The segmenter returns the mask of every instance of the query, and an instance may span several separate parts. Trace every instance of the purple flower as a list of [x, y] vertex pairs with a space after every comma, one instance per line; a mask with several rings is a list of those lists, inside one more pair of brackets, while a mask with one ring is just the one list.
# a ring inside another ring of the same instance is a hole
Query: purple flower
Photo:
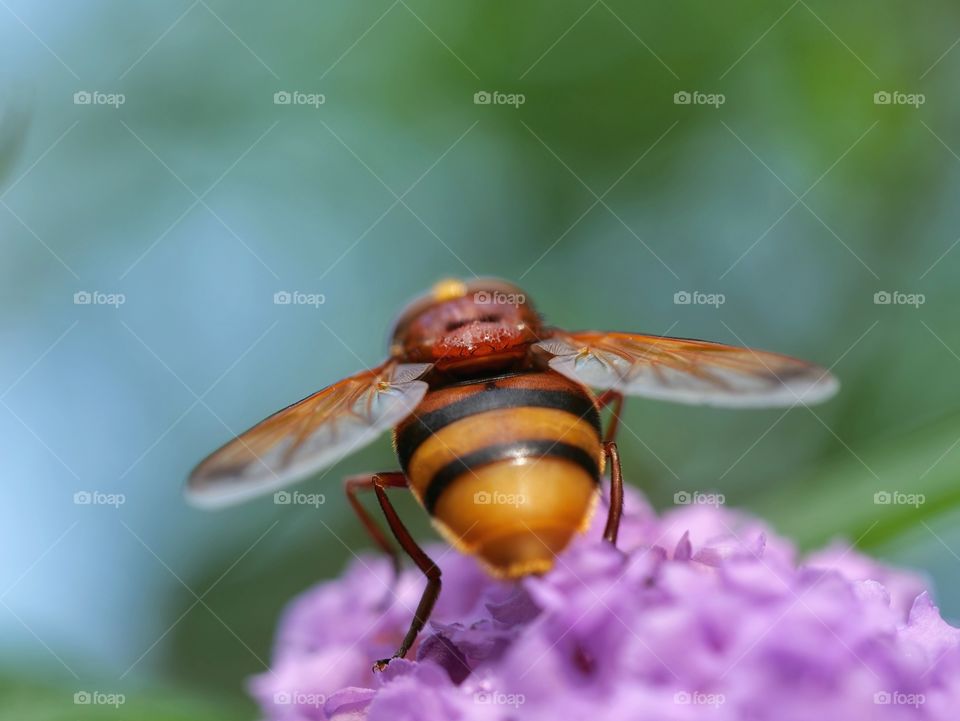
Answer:
[[443, 569], [444, 586], [434, 614], [408, 660], [395, 661], [380, 675], [371, 670], [373, 660], [391, 655], [405, 633], [424, 583], [416, 569], [406, 570], [396, 588], [391, 588], [389, 563], [368, 555], [353, 563], [342, 578], [321, 584], [295, 599], [282, 619], [271, 670], [252, 679], [250, 687], [268, 719], [280, 721], [346, 720], [437, 721], [493, 719], [621, 721], [629, 719], [750, 721], [956, 719], [960, 708], [960, 632], [943, 621], [918, 577], [888, 568], [838, 544], [798, 562], [794, 548], [758, 520], [730, 510], [702, 505], [683, 506], [657, 517], [638, 494], [628, 491], [618, 550], [600, 542], [603, 514], [599, 512], [591, 530], [568, 548], [549, 574], [516, 582], [497, 581], [486, 576], [474, 560], [439, 545], [428, 550]]

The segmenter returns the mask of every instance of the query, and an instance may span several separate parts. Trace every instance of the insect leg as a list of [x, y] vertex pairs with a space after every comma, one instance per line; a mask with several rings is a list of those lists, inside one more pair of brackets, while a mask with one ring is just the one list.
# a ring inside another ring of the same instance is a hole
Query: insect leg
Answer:
[[391, 658], [378, 660], [375, 665], [375, 670], [383, 670], [392, 659], [404, 657], [410, 648], [429, 617], [441, 589], [441, 571], [419, 546], [410, 534], [399, 517], [386, 494], [385, 487], [406, 487], [406, 480], [381, 476], [372, 476], [372, 481], [378, 500], [392, 532], [403, 550], [408, 554], [427, 578], [427, 583], [409, 629], [397, 651]]
[[616, 390], [606, 390], [598, 397], [597, 402], [601, 409], [612, 404], [612, 414], [605, 433], [604, 434], [604, 442], [615, 442], [615, 437], [618, 430], [624, 399], [624, 395]]
[[608, 441], [603, 444], [604, 452], [610, 462], [611, 472], [611, 479], [610, 502], [608, 517], [604, 532], [604, 539], [614, 545], [616, 544], [623, 507], [623, 485], [620, 458], [616, 443], [612, 441]]
[[373, 490], [377, 477], [386, 479], [386, 485], [406, 485], [402, 472], [383, 472], [367, 475], [353, 476], [344, 480], [344, 489], [349, 503], [372, 539], [391, 559], [395, 579], [399, 576], [401, 559], [397, 548], [389, 541], [381, 528], [373, 519], [357, 498], [357, 492]]

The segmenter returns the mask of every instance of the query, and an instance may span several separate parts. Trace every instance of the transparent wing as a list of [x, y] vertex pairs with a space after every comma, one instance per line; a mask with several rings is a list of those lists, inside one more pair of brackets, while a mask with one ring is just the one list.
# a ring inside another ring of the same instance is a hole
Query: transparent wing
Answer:
[[352, 376], [322, 390], [274, 414], [218, 449], [198, 465], [190, 475], [187, 486], [187, 497], [197, 505], [215, 507], [237, 502], [298, 480], [333, 464], [367, 444], [411, 414], [427, 392], [428, 384], [418, 379], [430, 368], [430, 364], [401, 364], [389, 361], [378, 368]]
[[824, 368], [788, 356], [704, 341], [637, 334], [594, 332], [570, 333], [556, 331], [552, 337], [534, 345], [536, 351], [548, 354], [548, 364], [551, 369], [588, 386], [616, 390], [626, 395], [642, 396], [683, 403], [735, 407], [766, 407], [818, 403], [832, 396], [840, 386], [837, 380]]

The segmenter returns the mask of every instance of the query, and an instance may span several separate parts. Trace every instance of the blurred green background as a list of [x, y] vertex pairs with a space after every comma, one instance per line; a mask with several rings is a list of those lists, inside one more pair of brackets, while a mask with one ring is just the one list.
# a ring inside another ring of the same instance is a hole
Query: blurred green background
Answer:
[[[731, 504], [761, 513], [806, 550], [842, 536], [873, 555], [926, 572], [946, 617], [960, 620], [960, 414], [958, 408], [960, 262], [959, 10], [954, 3], [702, 2], [443, 2], [426, 0], [252, 3], [209, 0], [147, 3], [2, 0], [0, 4], [0, 334], [0, 427], [5, 495], [0, 550], [0, 718], [253, 719], [242, 681], [265, 667], [278, 614], [289, 597], [341, 569], [352, 551], [369, 547], [340, 492], [342, 475], [396, 467], [387, 437], [300, 488], [327, 495], [322, 509], [274, 505], [270, 498], [214, 514], [188, 508], [181, 497], [182, 480], [201, 456], [270, 412], [383, 357], [388, 323], [401, 304], [443, 276], [498, 275], [522, 284], [553, 324], [709, 338], [786, 352], [833, 367], [844, 387], [834, 402], [809, 410], [732, 412], [632, 400], [619, 441], [627, 477], [664, 508], [679, 490], [719, 489]], [[121, 710], [72, 702], [83, 691], [125, 694]], [[280, 291], [324, 294], [318, 306], [274, 304]], [[876, 504], [875, 492], [923, 493], [922, 504]], [[523, 104], [474, 103], [477, 92], [523, 94]], [[724, 295], [721, 305], [675, 303], [683, 292]], [[421, 538], [433, 533], [411, 502], [401, 509]], [[882, 293], [923, 294], [914, 305], [874, 300]]]

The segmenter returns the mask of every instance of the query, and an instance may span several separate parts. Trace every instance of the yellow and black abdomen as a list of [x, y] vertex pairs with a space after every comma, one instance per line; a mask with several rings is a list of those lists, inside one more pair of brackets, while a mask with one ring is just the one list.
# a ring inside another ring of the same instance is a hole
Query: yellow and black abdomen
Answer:
[[548, 570], [575, 533], [587, 527], [595, 504], [603, 462], [599, 414], [594, 399], [579, 385], [555, 373], [529, 372], [432, 389], [412, 416], [395, 429], [395, 446], [412, 490], [445, 536], [459, 549], [476, 555], [497, 575], [514, 577]]

